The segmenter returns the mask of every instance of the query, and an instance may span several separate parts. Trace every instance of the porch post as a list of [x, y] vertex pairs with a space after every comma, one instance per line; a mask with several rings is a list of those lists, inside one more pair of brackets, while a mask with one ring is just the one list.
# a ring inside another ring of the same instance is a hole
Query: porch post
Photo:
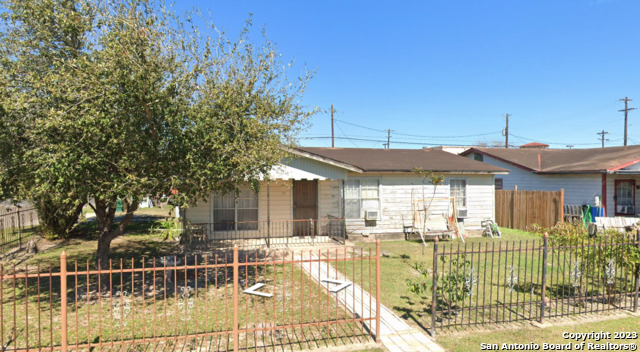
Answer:
[[601, 205], [603, 209], [603, 214], [606, 218], [607, 214], [607, 176], [606, 172], [602, 174], [602, 186]]
[[343, 238], [343, 240], [346, 240], [346, 221], [345, 216], [346, 218], [345, 201], [345, 181], [343, 178], [341, 184], [342, 184], [341, 191], [341, 217], [342, 225], [341, 234]]
[[267, 247], [270, 248], [270, 182], [268, 179], [267, 184]]

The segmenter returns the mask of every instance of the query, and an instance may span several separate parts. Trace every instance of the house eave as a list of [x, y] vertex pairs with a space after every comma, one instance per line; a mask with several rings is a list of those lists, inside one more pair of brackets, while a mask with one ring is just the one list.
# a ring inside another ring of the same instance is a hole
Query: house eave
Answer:
[[[432, 170], [436, 173], [449, 174], [479, 174], [483, 175], [492, 174], [508, 174], [508, 171], [492, 171], [468, 170], [464, 171], [456, 170]], [[372, 169], [363, 170], [363, 173], [388, 173], [397, 174], [404, 173], [402, 174], [411, 173], [415, 173], [415, 170], [392, 170]]]
[[474, 148], [471, 148], [460, 154], [462, 156], [466, 156], [471, 153], [476, 153], [480, 154], [484, 156], [487, 156], [500, 161], [527, 171], [533, 171], [531, 172], [537, 171], [537, 170], [530, 168], [514, 162], [497, 156], [493, 154], [482, 151]]
[[292, 154], [302, 157], [308, 158], [314, 160], [347, 170], [358, 173], [362, 173], [363, 170], [355, 166], [345, 163], [332, 159], [321, 156], [311, 153], [303, 151], [293, 148], [288, 148], [287, 151]]
[[606, 170], [585, 170], [565, 171], [561, 170], [557, 171], [547, 171], [541, 170], [543, 171], [532, 170], [532, 173], [536, 174], [545, 175], [545, 174], [552, 175], [573, 174], [600, 174], [607, 173]]

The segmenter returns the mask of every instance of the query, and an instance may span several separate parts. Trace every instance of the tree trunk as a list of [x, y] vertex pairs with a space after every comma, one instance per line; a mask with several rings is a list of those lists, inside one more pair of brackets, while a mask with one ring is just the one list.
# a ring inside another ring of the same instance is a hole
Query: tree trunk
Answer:
[[97, 253], [97, 266], [102, 269], [108, 268], [109, 260], [109, 256], [110, 246], [113, 239], [107, 234], [102, 234], [102, 232], [98, 240]]
[[115, 215], [116, 205], [116, 201], [112, 200], [107, 202], [96, 199], [95, 204], [96, 217], [99, 229], [99, 234], [97, 252], [96, 258], [98, 267], [104, 269], [108, 268], [110, 248], [111, 242], [116, 238], [122, 235], [138, 207], [138, 203], [135, 198], [130, 202], [125, 200], [123, 205], [127, 211], [124, 218], [116, 227], [112, 229]]

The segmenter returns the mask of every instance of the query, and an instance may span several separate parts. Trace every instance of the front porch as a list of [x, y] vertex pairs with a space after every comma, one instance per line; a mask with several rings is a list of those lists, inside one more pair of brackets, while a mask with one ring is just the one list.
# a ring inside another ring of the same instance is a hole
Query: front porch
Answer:
[[344, 170], [330, 165], [300, 165], [307, 162], [302, 159], [297, 159], [273, 169], [268, 180], [261, 181], [257, 192], [247, 185], [240, 188], [239, 193], [213, 194], [196, 205], [186, 209], [185, 216], [186, 221], [185, 232], [186, 241], [208, 245], [226, 246], [235, 241], [245, 246], [300, 245], [314, 245], [318, 243], [345, 243], [346, 231], [344, 218], [343, 181], [346, 177]]
[[235, 223], [233, 229], [218, 231], [214, 229], [224, 226], [230, 226], [230, 223], [204, 223], [196, 224], [190, 223], [185, 225], [183, 243], [193, 247], [210, 248], [229, 247], [235, 245], [245, 248], [250, 247], [275, 247], [314, 246], [320, 244], [344, 244], [347, 237], [344, 219], [328, 219], [282, 220], [245, 222]]

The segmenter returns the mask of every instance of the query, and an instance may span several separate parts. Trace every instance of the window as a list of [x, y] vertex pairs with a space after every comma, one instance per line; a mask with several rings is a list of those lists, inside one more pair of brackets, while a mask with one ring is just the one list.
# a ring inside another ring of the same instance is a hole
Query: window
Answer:
[[466, 199], [466, 179], [453, 179], [449, 181], [450, 185], [450, 197], [455, 198], [456, 209], [465, 209], [467, 204]]
[[503, 188], [503, 179], [501, 178], [496, 178], [494, 182], [495, 184], [495, 189], [498, 190], [502, 190]]
[[224, 195], [214, 194], [214, 231], [243, 230], [257, 230], [258, 226], [258, 194], [249, 187], [242, 187], [237, 198], [235, 192], [230, 192]]
[[379, 181], [376, 179], [350, 180], [345, 182], [345, 217], [349, 219], [357, 219], [362, 218], [365, 210], [379, 210], [380, 206], [379, 185]]
[[484, 161], [483, 159], [483, 155], [479, 153], [474, 153], [474, 160], [483, 162]]

